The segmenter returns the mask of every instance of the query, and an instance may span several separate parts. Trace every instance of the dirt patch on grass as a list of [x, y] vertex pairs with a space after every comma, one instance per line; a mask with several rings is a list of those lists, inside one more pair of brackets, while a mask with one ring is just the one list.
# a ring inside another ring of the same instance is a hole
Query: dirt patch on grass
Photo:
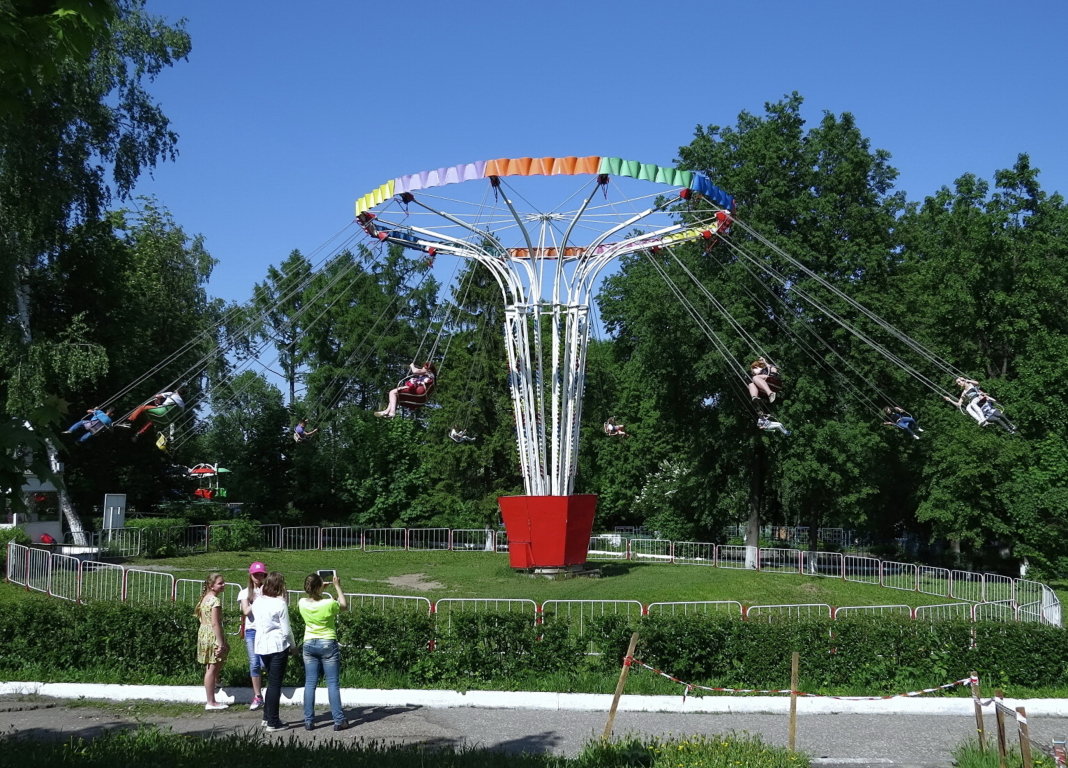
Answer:
[[392, 586], [408, 588], [419, 591], [428, 591], [443, 588], [444, 585], [438, 582], [426, 580], [426, 574], [418, 573], [414, 574], [407, 574], [399, 576], [391, 577], [385, 580]]

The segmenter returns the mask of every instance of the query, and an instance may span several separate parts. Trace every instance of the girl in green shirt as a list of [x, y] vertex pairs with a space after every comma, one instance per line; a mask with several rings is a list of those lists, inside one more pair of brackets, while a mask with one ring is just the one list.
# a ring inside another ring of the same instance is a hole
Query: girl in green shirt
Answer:
[[322, 579], [316, 572], [307, 576], [304, 583], [305, 596], [298, 601], [298, 609], [305, 623], [305, 631], [303, 643], [303, 658], [305, 669], [304, 712], [305, 730], [313, 730], [315, 694], [320, 674], [326, 678], [328, 695], [335, 731], [345, 730], [349, 727], [341, 705], [339, 680], [340, 666], [340, 652], [337, 640], [336, 621], [339, 611], [348, 607], [336, 570], [332, 580], [337, 596], [336, 600], [328, 593], [323, 592], [324, 584]]

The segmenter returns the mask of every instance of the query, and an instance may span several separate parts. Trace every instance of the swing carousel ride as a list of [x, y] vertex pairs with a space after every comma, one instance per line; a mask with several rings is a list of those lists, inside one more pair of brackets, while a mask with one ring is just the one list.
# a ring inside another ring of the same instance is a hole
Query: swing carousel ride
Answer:
[[[504, 336], [523, 495], [498, 499], [508, 536], [511, 566], [524, 569], [576, 569], [584, 566], [597, 502], [596, 495], [574, 494], [588, 346], [593, 330], [591, 303], [609, 266], [626, 255], [646, 259], [737, 378], [736, 388], [760, 429], [791, 433], [770, 415], [782, 382], [774, 359], [680, 258], [688, 252], [708, 253], [717, 242], [764, 285], [773, 303], [788, 294], [795, 308], [803, 303], [919, 382], [922, 386], [963, 408], [981, 423], [1002, 423], [979, 408], [995, 409], [993, 399], [949, 363], [842, 292], [736, 216], [733, 198], [704, 174], [606, 156], [499, 159], [474, 162], [393, 178], [356, 200], [354, 229], [335, 254], [362, 237], [371, 245], [393, 245], [425, 254], [428, 262], [440, 255], [472, 260], [490, 272], [504, 301]], [[439, 337], [426, 355], [421, 346], [413, 359], [429, 361], [406, 376], [391, 393], [391, 406], [375, 415], [392, 417], [398, 405], [417, 410], [431, 397]], [[899, 427], [918, 439], [916, 421], [878, 386], [865, 389], [843, 375], [841, 384], [886, 424]], [[195, 408], [176, 408], [153, 414], [166, 390], [140, 407], [159, 430], [161, 447], [186, 439]], [[738, 360], [715, 326], [669, 273], [668, 265], [691, 281], [696, 291], [757, 358], [747, 366]], [[796, 337], [792, 341], [821, 365], [839, 354], [825, 339]], [[166, 389], [195, 378], [206, 356], [184, 369]], [[292, 286], [279, 302], [308, 288], [306, 282]], [[789, 277], [782, 265], [807, 278], [805, 287]], [[450, 436], [456, 442], [473, 439], [455, 426]], [[268, 343], [243, 357], [269, 370], [256, 356]], [[961, 392], [946, 392], [942, 381], [956, 380]], [[302, 311], [321, 313], [313, 296]], [[171, 359], [197, 346], [195, 339]], [[151, 377], [151, 371], [120, 394]], [[769, 313], [786, 316], [795, 310]]]

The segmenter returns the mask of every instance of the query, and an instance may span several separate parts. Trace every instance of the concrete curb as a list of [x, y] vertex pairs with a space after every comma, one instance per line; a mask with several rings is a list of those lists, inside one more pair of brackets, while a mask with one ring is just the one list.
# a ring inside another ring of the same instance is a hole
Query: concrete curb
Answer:
[[[342, 706], [406, 708], [476, 708], [607, 712], [611, 705], [612, 695], [543, 692], [457, 691], [401, 689], [395, 690], [342, 688]], [[205, 700], [202, 686], [170, 686], [20, 682], [2, 682], [0, 686], [0, 695], [35, 695], [64, 699], [127, 701], [134, 700], [199, 703]], [[736, 713], [788, 713], [789, 697], [681, 696], [644, 696], [624, 695], [620, 700], [619, 711], [647, 712], [729, 714]], [[911, 714], [966, 716], [974, 713], [971, 699], [903, 697], [863, 701], [836, 699], [828, 697], [800, 697], [798, 701], [798, 714]], [[1025, 706], [1029, 716], [1068, 717], [1068, 699], [1006, 699], [1005, 704], [1010, 707]], [[251, 688], [224, 688], [216, 698], [221, 702], [245, 704], [251, 700]], [[303, 705], [303, 687], [283, 687], [282, 705]], [[316, 703], [327, 705], [327, 690], [321, 686], [316, 691]]]

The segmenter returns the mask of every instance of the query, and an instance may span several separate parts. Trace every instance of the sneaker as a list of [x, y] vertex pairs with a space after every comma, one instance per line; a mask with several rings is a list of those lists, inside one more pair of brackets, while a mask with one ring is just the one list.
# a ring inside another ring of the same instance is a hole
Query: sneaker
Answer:
[[917, 427], [917, 431], [921, 433], [925, 431], [923, 430], [925, 429]]
[[218, 702], [214, 703], [209, 703], [205, 705], [205, 710], [211, 711], [228, 709], [229, 704], [225, 703]]
[[917, 435], [913, 435], [914, 439], [918, 440], [921, 438]]
[[342, 731], [346, 730], [350, 727], [348, 722], [344, 722], [340, 723], [335, 723], [333, 727], [333, 731]]
[[314, 723], [309, 721], [304, 723], [304, 730], [309, 731], [315, 730], [314, 729]]
[[255, 696], [252, 700], [248, 708], [253, 711], [260, 709], [263, 705], [263, 700], [261, 696]]
[[768, 396], [768, 402], [770, 403], [774, 403], [776, 398], [776, 394], [775, 392], [771, 392]]
[[281, 723], [277, 725], [266, 725], [264, 730], [269, 733], [274, 732], [282, 731], [287, 730], [288, 726]]
[[385, 410], [377, 411], [373, 414], [377, 417], [387, 418], [391, 418], [391, 416], [386, 409]]

